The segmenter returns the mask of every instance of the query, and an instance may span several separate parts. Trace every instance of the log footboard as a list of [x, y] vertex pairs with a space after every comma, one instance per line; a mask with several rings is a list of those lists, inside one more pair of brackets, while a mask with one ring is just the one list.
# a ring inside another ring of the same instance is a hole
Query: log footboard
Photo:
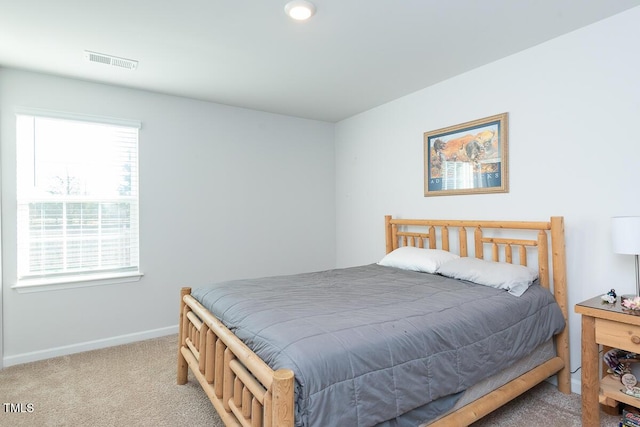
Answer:
[[191, 371], [202, 387], [226, 426], [261, 427], [292, 427], [294, 423], [294, 375], [291, 370], [283, 369], [274, 371], [260, 359], [243, 343], [217, 319], [190, 295], [191, 288], [182, 288], [181, 293], [177, 384], [185, 384], [188, 380], [188, 371]]

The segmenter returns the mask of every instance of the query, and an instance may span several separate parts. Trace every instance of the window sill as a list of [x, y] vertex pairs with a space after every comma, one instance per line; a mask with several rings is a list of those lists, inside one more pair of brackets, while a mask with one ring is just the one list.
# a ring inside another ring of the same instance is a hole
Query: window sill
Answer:
[[87, 275], [80, 277], [70, 277], [27, 279], [19, 280], [16, 284], [11, 287], [19, 293], [28, 293], [69, 289], [116, 284], [139, 281], [144, 274], [141, 272], [129, 272], [118, 274], [103, 274]]

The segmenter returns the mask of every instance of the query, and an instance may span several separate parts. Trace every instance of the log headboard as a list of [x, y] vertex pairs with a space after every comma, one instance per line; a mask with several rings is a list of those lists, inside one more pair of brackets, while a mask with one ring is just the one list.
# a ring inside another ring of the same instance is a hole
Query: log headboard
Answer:
[[[565, 240], [564, 235], [564, 219], [560, 216], [552, 216], [549, 221], [505, 221], [401, 219], [386, 215], [385, 220], [386, 252], [388, 253], [401, 246], [412, 246], [423, 248], [440, 249], [456, 253], [462, 257], [473, 256], [477, 258], [524, 265], [536, 265], [538, 270], [540, 285], [552, 291], [568, 325]], [[558, 353], [564, 360], [569, 361], [569, 344], [568, 327], [555, 338]], [[559, 382], [563, 382], [568, 393], [570, 389], [570, 372], [568, 364], [558, 375]]]

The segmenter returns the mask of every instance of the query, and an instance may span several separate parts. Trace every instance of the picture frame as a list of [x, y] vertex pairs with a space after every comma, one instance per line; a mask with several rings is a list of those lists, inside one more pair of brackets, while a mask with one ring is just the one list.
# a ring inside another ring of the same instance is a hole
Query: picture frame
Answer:
[[500, 193], [508, 193], [508, 112], [495, 115], [424, 133], [424, 196]]

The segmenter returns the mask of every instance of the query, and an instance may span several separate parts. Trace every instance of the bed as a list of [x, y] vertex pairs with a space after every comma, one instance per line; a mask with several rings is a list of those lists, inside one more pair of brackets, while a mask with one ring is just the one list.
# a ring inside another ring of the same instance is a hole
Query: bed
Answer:
[[[552, 217], [546, 222], [401, 219], [385, 216], [386, 257], [376, 264], [289, 276], [236, 281], [181, 290], [177, 382], [185, 385], [191, 371], [226, 426], [299, 426], [332, 425], [426, 426], [469, 425], [554, 374], [561, 392], [570, 393], [564, 228], [563, 217]], [[475, 263], [489, 267], [511, 268], [536, 273], [522, 290], [521, 282], [485, 283], [464, 271], [477, 272]], [[394, 265], [395, 256], [402, 253], [401, 263], [407, 260], [405, 252], [429, 253], [427, 269]]]

